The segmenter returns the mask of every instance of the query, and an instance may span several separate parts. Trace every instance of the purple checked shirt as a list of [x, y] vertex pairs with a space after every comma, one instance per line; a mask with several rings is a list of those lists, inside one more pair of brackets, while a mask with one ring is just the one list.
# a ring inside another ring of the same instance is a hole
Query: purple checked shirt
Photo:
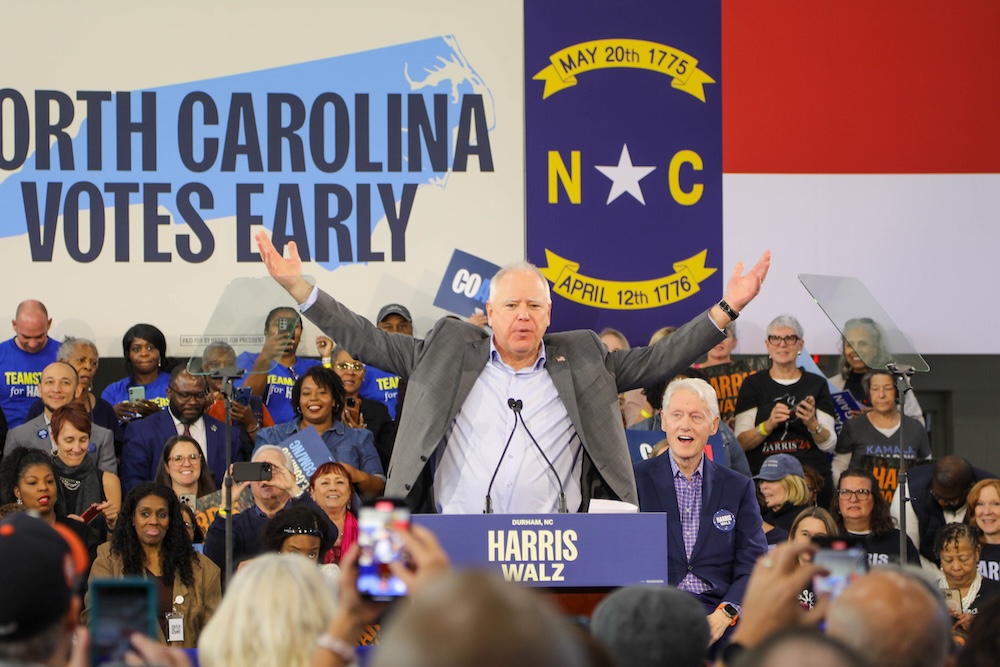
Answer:
[[[697, 539], [702, 508], [702, 499], [704, 458], [704, 454], [697, 468], [693, 473], [689, 481], [679, 468], [675, 460], [670, 455], [670, 461], [679, 512], [686, 557], [689, 562]], [[711, 585], [693, 574], [689, 571], [677, 588], [696, 594], [702, 593], [711, 589]]]

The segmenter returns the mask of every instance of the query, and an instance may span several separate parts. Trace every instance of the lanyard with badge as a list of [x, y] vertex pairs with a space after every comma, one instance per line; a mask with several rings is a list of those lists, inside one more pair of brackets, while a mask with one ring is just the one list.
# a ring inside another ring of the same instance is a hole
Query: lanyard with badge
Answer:
[[177, 611], [177, 606], [183, 604], [184, 600], [183, 596], [179, 595], [174, 598], [172, 611], [166, 614], [165, 617], [167, 624], [167, 642], [184, 642], [184, 613]]

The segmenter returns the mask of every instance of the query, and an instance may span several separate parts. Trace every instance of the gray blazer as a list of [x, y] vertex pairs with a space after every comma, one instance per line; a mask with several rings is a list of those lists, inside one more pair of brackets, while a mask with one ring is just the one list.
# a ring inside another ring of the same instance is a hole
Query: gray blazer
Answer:
[[[439, 320], [424, 339], [382, 331], [320, 290], [318, 300], [303, 314], [359, 360], [407, 379], [406, 401], [387, 474], [386, 497], [404, 497], [415, 511], [434, 512], [428, 463], [488, 361], [490, 334], [478, 326], [451, 319]], [[638, 505], [635, 481], [617, 397], [619, 393], [670, 379], [726, 337], [706, 315], [702, 314], [654, 346], [609, 352], [592, 330], [545, 334], [547, 369], [584, 447], [582, 490], [583, 500], [579, 511], [586, 511], [591, 497], [618, 499]]]
[[[53, 441], [49, 435], [44, 413], [7, 432], [3, 455], [9, 454], [13, 449], [20, 447], [34, 448], [50, 453], [54, 453]], [[97, 464], [99, 469], [117, 475], [118, 467], [115, 452], [113, 435], [111, 431], [93, 423], [90, 440], [96, 447]], [[42, 431], [46, 432], [46, 437], [42, 438], [38, 434]]]

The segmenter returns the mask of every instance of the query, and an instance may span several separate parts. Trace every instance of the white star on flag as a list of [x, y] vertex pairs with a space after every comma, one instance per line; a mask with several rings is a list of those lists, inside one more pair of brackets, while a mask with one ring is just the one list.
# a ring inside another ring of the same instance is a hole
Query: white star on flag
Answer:
[[611, 180], [612, 184], [606, 204], [609, 204], [625, 193], [632, 195], [636, 200], [645, 205], [644, 197], [639, 182], [641, 180], [656, 169], [656, 167], [638, 166], [633, 166], [627, 145], [623, 143], [623, 147], [617, 166], [611, 165], [603, 166], [595, 165], [596, 169]]

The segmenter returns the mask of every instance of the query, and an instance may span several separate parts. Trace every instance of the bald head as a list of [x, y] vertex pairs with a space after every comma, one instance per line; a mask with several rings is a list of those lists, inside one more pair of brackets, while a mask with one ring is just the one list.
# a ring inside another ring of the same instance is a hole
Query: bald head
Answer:
[[894, 568], [879, 568], [854, 582], [831, 604], [827, 617], [827, 633], [865, 655], [871, 663], [883, 667], [941, 667], [949, 650], [951, 622], [943, 602], [927, 583], [915, 576]]
[[45, 367], [41, 374], [39, 385], [39, 394], [46, 414], [50, 416], [53, 411], [75, 400], [79, 381], [77, 371], [69, 363], [62, 361], [56, 361]]
[[373, 659], [375, 667], [463, 667], [470, 664], [479, 667], [575, 667], [586, 663], [582, 642], [569, 623], [542, 598], [530, 590], [506, 582], [491, 574], [467, 571], [449, 574], [415, 595], [410, 605], [400, 611], [384, 631], [380, 646]]
[[47, 310], [41, 302], [36, 300], [26, 300], [18, 305], [12, 325], [15, 335], [15, 343], [20, 350], [31, 354], [35, 354], [41, 351], [48, 342], [48, 332], [51, 325], [51, 321], [48, 316]]

